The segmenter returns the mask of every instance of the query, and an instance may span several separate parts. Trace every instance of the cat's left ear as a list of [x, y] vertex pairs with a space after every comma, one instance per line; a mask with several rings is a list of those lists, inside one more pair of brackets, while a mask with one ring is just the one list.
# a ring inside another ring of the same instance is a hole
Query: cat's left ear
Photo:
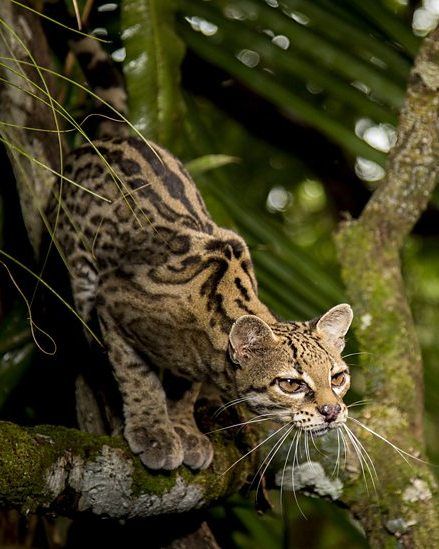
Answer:
[[321, 335], [332, 345], [341, 352], [344, 348], [345, 342], [344, 338], [352, 322], [353, 316], [353, 312], [349, 304], [341, 304], [332, 308], [318, 319], [315, 325], [316, 331]]

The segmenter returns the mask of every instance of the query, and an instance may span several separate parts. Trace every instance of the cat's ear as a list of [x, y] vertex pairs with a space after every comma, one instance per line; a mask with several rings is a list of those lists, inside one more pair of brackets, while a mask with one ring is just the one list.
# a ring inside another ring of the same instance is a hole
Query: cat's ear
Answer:
[[277, 339], [269, 325], [264, 321], [258, 317], [253, 315], [243, 315], [234, 323], [229, 334], [229, 352], [231, 360], [237, 364], [241, 364], [245, 359], [249, 357], [252, 351], [259, 347], [275, 343]]
[[316, 331], [341, 352], [343, 350], [345, 342], [344, 338], [351, 324], [353, 317], [353, 313], [349, 304], [341, 304], [332, 308], [317, 320], [315, 326]]

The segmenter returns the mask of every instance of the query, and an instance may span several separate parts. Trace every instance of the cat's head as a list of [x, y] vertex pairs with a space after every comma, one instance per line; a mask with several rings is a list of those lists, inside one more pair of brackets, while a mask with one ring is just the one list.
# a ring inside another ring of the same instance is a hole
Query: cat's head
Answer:
[[245, 404], [258, 415], [273, 414], [268, 416], [275, 421], [290, 422], [297, 428], [312, 432], [317, 435], [324, 434], [330, 429], [339, 427], [346, 421], [347, 411], [343, 398], [350, 386], [349, 369], [341, 357], [344, 346], [344, 337], [350, 326], [353, 316], [351, 307], [345, 303], [331, 309], [320, 318], [307, 322], [278, 323], [269, 325], [257, 316], [247, 315], [240, 317], [234, 324], [229, 335], [229, 350], [230, 356], [236, 367], [235, 374], [238, 397], [245, 398]]

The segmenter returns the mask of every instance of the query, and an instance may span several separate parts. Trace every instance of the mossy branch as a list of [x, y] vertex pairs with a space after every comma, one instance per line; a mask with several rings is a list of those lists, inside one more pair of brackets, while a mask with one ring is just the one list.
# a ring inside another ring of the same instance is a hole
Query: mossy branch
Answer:
[[[439, 161], [439, 34], [438, 30], [425, 40], [410, 76], [405, 105], [400, 117], [397, 143], [390, 157], [386, 177], [372, 197], [359, 219], [344, 223], [335, 237], [343, 275], [356, 316], [356, 334], [362, 351], [361, 360], [367, 380], [367, 396], [374, 404], [366, 408], [362, 415], [366, 424], [407, 451], [419, 451], [422, 457], [425, 446], [423, 435], [423, 370], [421, 354], [401, 272], [400, 251], [405, 239], [425, 208], [438, 179]], [[396, 454], [383, 452], [383, 443], [366, 433], [363, 441], [377, 465], [380, 488], [378, 501], [373, 504], [358, 480], [346, 488], [344, 499], [364, 527], [373, 547], [395, 547], [395, 535], [404, 547], [439, 547], [439, 527], [437, 486], [427, 465], [417, 462], [411, 470]]]
[[148, 471], [130, 451], [121, 437], [99, 436], [57, 426], [43, 426], [31, 428], [24, 428], [10, 423], [0, 422], [0, 506], [16, 506], [26, 513], [39, 510], [60, 512], [69, 515], [79, 512], [88, 511], [96, 515], [120, 519], [145, 517], [168, 513], [184, 512], [210, 505], [240, 488], [254, 468], [253, 460], [243, 460], [223, 474], [241, 455], [234, 440], [217, 437], [215, 443], [215, 458], [213, 464], [208, 470], [194, 473], [183, 467], [171, 473], [155, 473]]

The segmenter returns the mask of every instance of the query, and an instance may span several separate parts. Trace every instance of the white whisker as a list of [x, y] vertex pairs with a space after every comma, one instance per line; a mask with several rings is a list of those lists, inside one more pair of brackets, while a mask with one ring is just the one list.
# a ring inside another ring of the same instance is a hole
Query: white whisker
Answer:
[[235, 399], [228, 402], [224, 404], [218, 408], [213, 416], [213, 418], [215, 418], [219, 415], [226, 409], [232, 406], [237, 405], [243, 402], [247, 401], [251, 399], [251, 397], [242, 397]]
[[320, 450], [317, 446], [314, 438], [313, 433], [314, 432], [310, 431], [311, 439], [313, 445], [315, 449], [320, 455], [324, 457], [325, 455], [325, 453]]
[[294, 443], [299, 434], [300, 433], [296, 432], [293, 437], [288, 449], [288, 451], [285, 460], [282, 472], [280, 491], [280, 507], [283, 515], [283, 488], [285, 473], [288, 462], [289, 457]]
[[278, 433], [290, 425], [288, 422], [281, 427], [273, 433], [271, 434], [267, 437], [261, 442], [257, 444], [257, 445], [244, 455], [242, 456], [230, 466], [222, 473], [220, 474], [222, 475], [226, 474], [226, 473], [254, 451], [256, 450], [265, 443]]
[[337, 455], [336, 462], [334, 466], [333, 470], [331, 474], [331, 477], [338, 476], [339, 467], [340, 457], [340, 434], [338, 429], [337, 432]]
[[[281, 436], [279, 440], [275, 443], [273, 447], [262, 463], [255, 475], [254, 480], [259, 474], [259, 480], [257, 485], [256, 492], [256, 498], [263, 478], [267, 469], [277, 453], [280, 448], [291, 432], [294, 428], [294, 425], [289, 428], [287, 432]], [[259, 473], [267, 460], [267, 463], [264, 468], [260, 476]]]
[[309, 463], [314, 473], [318, 473], [317, 472], [315, 465], [315, 464], [311, 459], [309, 447], [309, 433], [307, 432], [305, 432], [305, 440], [304, 438], [305, 444], [305, 450], [307, 462]]
[[411, 468], [412, 466], [405, 456], [407, 456], [411, 458], [424, 464], [431, 465], [428, 461], [423, 460], [414, 455], [407, 452], [403, 450], [391, 442], [383, 436], [373, 430], [365, 425], [357, 419], [352, 417], [347, 418], [357, 423], [361, 427], [387, 444], [391, 446]]
[[[269, 421], [275, 418], [284, 417], [277, 413], [272, 413], [268, 414], [264, 414], [253, 417], [246, 421], [213, 430], [204, 434], [211, 434], [225, 430], [231, 429], [237, 427], [244, 426], [265, 421]], [[285, 413], [289, 415], [290, 417], [290, 413]]]
[[[363, 478], [367, 493], [369, 494], [369, 488], [365, 471], [363, 463], [364, 460], [360, 450], [356, 443], [353, 439], [350, 432], [346, 429], [345, 428], [346, 433], [357, 456], [361, 469]], [[343, 427], [346, 428], [345, 424]]]
[[298, 434], [298, 436], [296, 440], [294, 453], [293, 458], [291, 476], [292, 485], [292, 489], [295, 501], [296, 504], [300, 512], [305, 519], [307, 519], [307, 518], [302, 509], [298, 501], [297, 495], [295, 490], [294, 471], [295, 464], [296, 462], [298, 467], [299, 466], [298, 457], [297, 455], [300, 439], [302, 435], [303, 431], [299, 429]]
[[[366, 468], [372, 483], [373, 488], [376, 495], [377, 495], [377, 491], [373, 475], [367, 459], [366, 460], [363, 454], [367, 454], [369, 460], [376, 475], [376, 471], [373, 463], [369, 455], [365, 452], [364, 447], [352, 431], [344, 424], [344, 429], [345, 429], [351, 441], [358, 449], [359, 454], [361, 457]], [[365, 479], [366, 482], [366, 476]]]
[[360, 400], [355, 402], [348, 405], [347, 408], [349, 408], [362, 405], [367, 403], [372, 401], [370, 400], [372, 399], [366, 399], [364, 400]]
[[308, 434], [305, 430], [304, 437], [304, 442], [305, 458], [307, 462], [307, 463], [311, 464], [311, 461], [309, 453], [308, 440]]
[[346, 355], [342, 355], [341, 357], [343, 360], [351, 356], [356, 356], [366, 354], [372, 356], [374, 356], [374, 353], [362, 351], [363, 352], [358, 352], [350, 353]]
[[352, 436], [357, 442], [370, 464], [374, 473], [376, 480], [378, 480], [378, 475], [375, 466], [371, 457], [364, 446], [360, 440], [352, 430], [346, 425], [345, 424], [345, 429], [350, 432]]
[[347, 464], [347, 446], [345, 437], [342, 431], [339, 431], [343, 444], [344, 452], [344, 457], [343, 470], [346, 470]]

